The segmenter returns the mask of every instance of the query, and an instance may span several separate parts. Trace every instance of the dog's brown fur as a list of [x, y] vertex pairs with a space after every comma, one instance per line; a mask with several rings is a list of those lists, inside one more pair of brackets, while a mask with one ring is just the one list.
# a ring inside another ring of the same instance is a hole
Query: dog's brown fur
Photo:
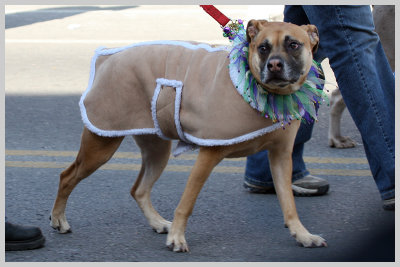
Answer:
[[[313, 247], [326, 246], [325, 240], [318, 236], [310, 234], [301, 223], [298, 217], [291, 187], [292, 161], [291, 154], [300, 121], [294, 121], [284, 129], [279, 129], [249, 141], [227, 146], [200, 147], [197, 159], [188, 179], [186, 187], [179, 203], [175, 211], [174, 218], [172, 223], [166, 220], [153, 208], [150, 198], [150, 193], [153, 185], [157, 180], [166, 166], [169, 158], [171, 147], [171, 141], [164, 140], [155, 135], [149, 135], [135, 136], [134, 138], [142, 153], [142, 166], [136, 181], [131, 190], [131, 194], [138, 204], [152, 228], [159, 233], [168, 233], [166, 245], [175, 251], [189, 251], [185, 238], [185, 231], [188, 218], [191, 214], [197, 197], [203, 185], [216, 165], [225, 157], [242, 157], [263, 150], [268, 149], [274, 184], [284, 217], [284, 221], [290, 232], [300, 244], [306, 247]], [[51, 219], [51, 225], [62, 233], [70, 232], [70, 227], [64, 215], [68, 197], [77, 184], [109, 160], [122, 142], [123, 137], [114, 138], [102, 137], [96, 135], [85, 128], [82, 135], [81, 146], [77, 158], [71, 166], [61, 173], [58, 194], [53, 207]], [[255, 70], [261, 68], [257, 47], [262, 41], [267, 39], [271, 40], [274, 53], [286, 57], [284, 48], [285, 36], [289, 35], [303, 45], [294, 58], [302, 60], [303, 72], [299, 77], [299, 81], [284, 88], [272, 88], [276, 91], [297, 90], [298, 85], [307, 74], [311, 63], [312, 51], [316, 45], [316, 35], [307, 33], [305, 29], [314, 28], [310, 26], [300, 27], [290, 24], [283, 23], [277, 24], [272, 23], [266, 28], [267, 22], [263, 21], [257, 27], [257, 33], [251, 35], [249, 56], [253, 59], [251, 65]], [[259, 24], [257, 21], [250, 21], [250, 25]], [[254, 61], [258, 62], [256, 67]], [[259, 78], [259, 73], [255, 73]]]
[[[303, 30], [299, 30], [299, 26], [289, 23], [277, 22], [271, 23], [265, 20], [250, 20], [247, 26], [247, 38], [249, 42], [249, 66], [254, 76], [259, 83], [270, 92], [280, 94], [289, 94], [293, 93], [299, 89], [305, 81], [312, 62], [312, 52], [316, 51], [318, 46], [319, 40], [317, 28], [313, 25], [304, 25], [300, 27]], [[275, 82], [274, 80], [268, 83], [259, 76], [267, 70], [270, 59], [280, 59], [283, 65], [283, 72], [282, 76], [287, 79], [296, 78], [295, 82], [286, 82], [282, 84], [282, 81]], [[269, 50], [265, 55], [261, 54], [258, 50], [264, 46]], [[295, 44], [299, 47], [293, 50], [290, 44]], [[294, 74], [300, 75], [300, 77], [293, 77]]]

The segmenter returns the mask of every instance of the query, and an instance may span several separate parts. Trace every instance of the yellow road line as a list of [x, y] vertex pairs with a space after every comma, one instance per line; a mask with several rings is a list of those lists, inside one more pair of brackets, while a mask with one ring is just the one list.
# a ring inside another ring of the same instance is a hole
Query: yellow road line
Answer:
[[345, 169], [308, 169], [311, 174], [314, 175], [323, 175], [342, 176], [372, 176], [372, 172], [371, 174], [370, 170], [363, 170]]
[[325, 157], [303, 157], [303, 158], [306, 163], [310, 163], [329, 164], [368, 164], [368, 162], [366, 158], [345, 158]]
[[[4, 154], [11, 156], [37, 156], [60, 157], [74, 157], [77, 155], [77, 151], [57, 151], [35, 150], [6, 150]], [[307, 163], [332, 164], [369, 164], [365, 158], [345, 158], [323, 157], [304, 157], [304, 161]], [[140, 153], [128, 152], [118, 152], [114, 154], [113, 158], [136, 159], [140, 159], [141, 157]], [[171, 159], [184, 160], [196, 160], [197, 154], [192, 153], [188, 153], [182, 155], [178, 157], [171, 157]], [[245, 158], [227, 158], [223, 161], [245, 161]]]
[[[45, 156], [52, 157], [75, 157], [78, 153], [78, 151], [59, 151], [53, 150], [55, 151], [39, 150], [6, 150], [5, 153], [6, 155], [15, 156]], [[140, 153], [122, 152], [118, 152], [114, 154], [115, 159], [116, 158], [141, 158]]]
[[[72, 162], [54, 162], [32, 161], [5, 161], [5, 167], [32, 168], [57, 168], [64, 169], [69, 166]], [[324, 175], [347, 176], [371, 176], [371, 172], [369, 170], [335, 169], [309, 169], [310, 173], [314, 175]], [[108, 170], [126, 170], [139, 171], [141, 167], [141, 164], [128, 164], [112, 163], [108, 163], [103, 166], [99, 169]], [[232, 166], [216, 166], [213, 171], [219, 173], [244, 173], [244, 167]], [[185, 165], [167, 165], [165, 170], [168, 172], [190, 172], [193, 166]]]

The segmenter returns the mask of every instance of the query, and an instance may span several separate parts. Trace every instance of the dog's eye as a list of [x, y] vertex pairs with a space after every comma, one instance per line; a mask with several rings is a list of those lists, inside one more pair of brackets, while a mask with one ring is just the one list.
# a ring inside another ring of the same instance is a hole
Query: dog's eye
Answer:
[[269, 51], [269, 47], [265, 46], [267, 45], [263, 45], [258, 48], [258, 49], [261, 55], [262, 54], [267, 54]]
[[291, 48], [293, 50], [297, 50], [300, 46], [301, 45], [296, 42], [292, 42], [289, 44], [289, 48]]

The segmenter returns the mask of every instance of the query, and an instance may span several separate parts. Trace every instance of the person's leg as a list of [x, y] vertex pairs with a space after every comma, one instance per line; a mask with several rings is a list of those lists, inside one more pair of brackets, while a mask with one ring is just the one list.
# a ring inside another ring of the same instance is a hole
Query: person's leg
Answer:
[[[246, 163], [245, 180], [248, 182], [255, 185], [263, 187], [273, 187], [272, 177], [268, 157], [268, 152], [269, 151], [265, 150], [249, 156], [248, 155]], [[292, 155], [293, 164], [292, 179], [294, 181], [302, 178], [305, 176], [309, 175], [309, 171], [306, 168], [303, 158], [304, 143], [310, 140], [312, 134], [313, 124], [308, 124], [302, 123], [300, 127], [296, 136], [295, 142]]]
[[[300, 5], [285, 5], [284, 10], [284, 22], [287, 22], [292, 23], [298, 25], [304, 25], [311, 24], [302, 6]], [[326, 57], [321, 49], [317, 49], [317, 52], [313, 54], [313, 59], [318, 62], [321, 63]]]
[[284, 8], [284, 17], [283, 21], [286, 22], [292, 23], [298, 25], [305, 25], [310, 24], [309, 20], [306, 13], [305, 13], [303, 8], [299, 5], [286, 5]]
[[297, 134], [296, 137], [293, 149], [292, 156], [293, 165], [292, 180], [293, 182], [302, 178], [310, 174], [308, 170], [306, 168], [305, 163], [303, 158], [304, 144], [311, 139], [314, 125], [314, 122], [310, 124], [305, 123], [301, 123], [301, 125]]
[[[312, 134], [313, 124], [302, 123], [296, 136], [295, 142], [292, 155], [293, 167], [292, 176], [293, 186], [292, 184], [293, 191], [296, 196], [301, 196], [324, 195], [329, 189], [329, 183], [325, 180], [317, 177], [311, 176], [305, 165], [303, 158], [304, 143], [311, 139]], [[247, 157], [244, 182], [244, 187], [255, 193], [270, 193], [274, 192], [274, 187], [268, 157], [268, 151], [265, 150]]]
[[367, 158], [374, 178], [383, 200], [394, 198], [395, 183], [394, 176], [395, 167], [394, 156], [394, 78], [383, 50], [378, 36], [374, 31], [374, 27], [370, 6], [302, 6], [311, 24], [317, 26], [320, 36], [320, 48], [329, 59], [331, 66], [335, 74], [341, 93], [351, 115], [361, 134]]
[[269, 165], [268, 155], [268, 151], [264, 150], [252, 155], [248, 156], [246, 162], [245, 174], [244, 181], [244, 186], [249, 189], [253, 192], [261, 193], [274, 192], [273, 185], [272, 177]]

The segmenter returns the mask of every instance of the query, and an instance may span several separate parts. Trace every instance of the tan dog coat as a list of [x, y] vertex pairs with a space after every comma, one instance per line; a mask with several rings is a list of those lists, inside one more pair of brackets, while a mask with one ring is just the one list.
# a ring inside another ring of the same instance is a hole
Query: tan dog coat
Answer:
[[80, 103], [81, 112], [84, 124], [91, 131], [101, 136], [119, 136], [149, 134], [156, 134], [163, 139], [178, 139], [184, 142], [204, 146], [229, 145], [249, 140], [279, 128], [280, 124], [260, 116], [258, 112], [245, 102], [232, 83], [229, 72], [228, 47], [212, 47], [208, 45], [176, 41], [160, 41], [156, 42], [140, 43], [125, 47], [114, 49], [97, 49], [92, 61], [90, 79], [88, 88], [82, 96]]

